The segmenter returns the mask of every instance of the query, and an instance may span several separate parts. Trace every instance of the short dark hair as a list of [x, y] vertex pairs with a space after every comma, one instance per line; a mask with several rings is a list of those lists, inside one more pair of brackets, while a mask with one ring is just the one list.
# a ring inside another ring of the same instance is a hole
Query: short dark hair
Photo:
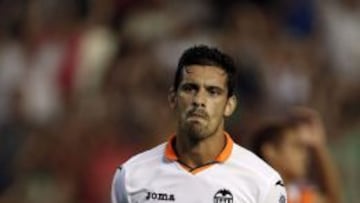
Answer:
[[275, 123], [270, 123], [264, 126], [254, 133], [251, 145], [252, 151], [261, 158], [264, 159], [264, 156], [262, 151], [262, 147], [266, 144], [271, 144], [277, 146], [279, 146], [282, 142], [284, 138], [285, 134], [286, 131], [292, 129], [293, 127], [293, 123], [289, 122], [273, 122]]
[[182, 78], [182, 71], [186, 66], [193, 65], [203, 65], [214, 66], [218, 67], [226, 72], [227, 76], [228, 97], [234, 95], [235, 88], [236, 84], [236, 67], [233, 59], [228, 55], [222, 52], [214, 47], [209, 47], [205, 45], [195, 46], [191, 47], [184, 51], [182, 55], [179, 60], [176, 72], [173, 86], [175, 91], [177, 90], [181, 82]]

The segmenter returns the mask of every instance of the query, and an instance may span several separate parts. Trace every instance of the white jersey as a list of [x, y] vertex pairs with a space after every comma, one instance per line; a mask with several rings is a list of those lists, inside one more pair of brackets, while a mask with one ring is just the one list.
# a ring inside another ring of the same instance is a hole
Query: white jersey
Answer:
[[227, 141], [224, 149], [213, 162], [198, 168], [190, 170], [179, 162], [171, 143], [174, 141], [174, 138], [152, 149], [137, 155], [130, 159], [120, 168], [116, 171], [113, 182], [112, 189], [112, 203], [164, 203], [168, 202], [181, 203], [286, 203], [286, 193], [281, 178], [278, 173], [263, 161], [251, 152], [240, 146], [234, 143], [228, 134], [226, 134]]

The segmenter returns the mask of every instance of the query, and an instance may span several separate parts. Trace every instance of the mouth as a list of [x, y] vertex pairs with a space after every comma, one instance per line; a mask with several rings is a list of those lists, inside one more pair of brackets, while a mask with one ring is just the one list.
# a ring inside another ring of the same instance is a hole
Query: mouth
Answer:
[[191, 114], [187, 117], [192, 117], [201, 118], [205, 119], [205, 116], [201, 114]]
[[203, 111], [193, 111], [188, 114], [188, 118], [194, 118], [207, 119], [207, 114]]

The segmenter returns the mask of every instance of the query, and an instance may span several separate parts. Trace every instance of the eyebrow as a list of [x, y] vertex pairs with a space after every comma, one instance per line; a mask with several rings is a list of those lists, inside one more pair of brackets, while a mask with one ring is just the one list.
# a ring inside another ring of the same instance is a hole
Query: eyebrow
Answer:
[[225, 89], [221, 87], [212, 85], [205, 85], [206, 88], [211, 88], [221, 91], [225, 91]]
[[[205, 85], [206, 90], [207, 89], [211, 89], [212, 88], [222, 92], [225, 92], [226, 90], [226, 89], [216, 85]], [[180, 87], [186, 86], [199, 87], [199, 85], [197, 83], [193, 82], [185, 82], [181, 84]]]

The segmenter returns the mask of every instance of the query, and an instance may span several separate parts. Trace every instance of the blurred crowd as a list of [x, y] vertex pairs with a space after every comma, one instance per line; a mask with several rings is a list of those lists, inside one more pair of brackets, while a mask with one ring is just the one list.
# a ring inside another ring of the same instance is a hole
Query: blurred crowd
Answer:
[[233, 56], [239, 65], [238, 84], [239, 107], [235, 115], [230, 119], [228, 129], [238, 143], [248, 147], [252, 135], [264, 122], [281, 117], [293, 106], [302, 105], [315, 109], [323, 119], [331, 152], [340, 171], [342, 183], [340, 187], [346, 202], [356, 202], [360, 197], [360, 147], [360, 2], [356, 0], [223, 0], [146, 0], [0, 0], [0, 202], [13, 203], [86, 203], [108, 203], [111, 180], [116, 167], [133, 154], [165, 141], [174, 130], [175, 125], [167, 101], [167, 94], [172, 82], [178, 59], [184, 49], [196, 44], [205, 44], [218, 47]]

